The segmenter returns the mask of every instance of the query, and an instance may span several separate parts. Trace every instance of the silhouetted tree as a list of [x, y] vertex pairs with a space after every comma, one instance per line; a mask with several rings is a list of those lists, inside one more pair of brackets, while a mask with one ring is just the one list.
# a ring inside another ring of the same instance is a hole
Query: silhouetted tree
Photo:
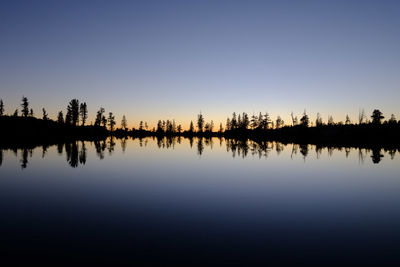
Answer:
[[159, 133], [159, 134], [164, 132], [163, 125], [162, 127], [162, 122], [163, 121], [159, 120], [158, 119], [157, 128], [156, 132]]
[[210, 131], [211, 127], [210, 123], [206, 123], [204, 128], [204, 132], [211, 132], [211, 129]]
[[79, 113], [81, 118], [82, 124], [82, 126], [84, 126], [88, 117], [88, 111], [86, 102], [80, 104]]
[[226, 125], [226, 131], [232, 130], [231, 129], [231, 123], [229, 118], [227, 118]]
[[30, 114], [29, 115], [30, 117], [34, 117], [34, 113], [32, 107], [30, 110]]
[[65, 124], [70, 125], [71, 125], [72, 121], [72, 116], [71, 111], [69, 107], [67, 107], [67, 112], [65, 118]]
[[127, 121], [125, 115], [123, 115], [121, 123], [121, 128], [124, 130], [128, 129], [127, 128]]
[[334, 121], [332, 116], [330, 114], [328, 117], [328, 125], [332, 126], [333, 124], [334, 126]]
[[300, 120], [302, 126], [307, 127], [309, 126], [309, 118], [307, 114], [306, 115], [306, 111], [304, 111], [302, 118]]
[[220, 124], [219, 131], [218, 131], [220, 134], [223, 133], [223, 126], [221, 122]]
[[200, 114], [198, 116], [197, 122], [198, 132], [201, 132], [199, 133], [203, 132], [204, 123], [204, 119], [202, 113], [201, 115], [201, 111]]
[[345, 125], [346, 123], [346, 125], [350, 125], [351, 123], [351, 121], [348, 115], [346, 115]]
[[240, 123], [239, 126], [242, 130], [247, 130], [248, 127], [250, 123], [249, 118], [247, 113], [243, 112], [242, 114], [242, 118]]
[[172, 132], [175, 133], [176, 133], [176, 123], [174, 119], [173, 118], [172, 125]]
[[182, 131], [182, 127], [180, 123], [177, 127], [177, 132], [180, 134]]
[[233, 112], [231, 121], [230, 122], [230, 130], [235, 130], [237, 127], [237, 117], [235, 112]]
[[291, 112], [292, 124], [294, 126], [296, 126], [298, 124], [298, 120], [297, 115], [295, 118], [293, 112]]
[[381, 112], [377, 109], [375, 109], [372, 114], [371, 116], [372, 120], [372, 123], [377, 125], [380, 124], [381, 124], [381, 120], [385, 118], [384, 117]]
[[105, 111], [104, 108], [100, 107], [99, 112], [98, 110], [96, 116], [95, 120], [95, 124], [93, 125], [97, 126], [100, 126], [102, 123], [104, 117], [103, 113], [104, 115]]
[[194, 125], [192, 120], [190, 123], [189, 129], [189, 133], [193, 133], [194, 131]]
[[364, 109], [363, 109], [359, 111], [359, 124], [362, 124], [365, 118], [366, 118]]
[[18, 109], [16, 109], [13, 114], [14, 117], [17, 117], [18, 115]]
[[0, 99], [0, 116], [3, 116], [4, 114], [5, 109], [4, 108], [4, 104], [2, 99]]
[[250, 121], [250, 125], [251, 129], [256, 129], [258, 126], [258, 121], [257, 117], [253, 112], [253, 114]]
[[115, 117], [114, 117], [112, 112], [109, 112], [108, 123], [109, 128], [111, 132], [114, 130], [114, 127], [116, 123], [115, 121]]
[[276, 121], [276, 127], [277, 129], [281, 128], [284, 124], [284, 122], [280, 116], [278, 114]]
[[107, 120], [105, 116], [102, 116], [101, 121], [101, 125], [102, 123], [103, 128], [106, 128], [107, 122]]
[[57, 121], [58, 123], [63, 124], [64, 123], [63, 112], [61, 111], [60, 110], [58, 114]]
[[29, 111], [29, 103], [27, 97], [23, 96], [22, 99], [21, 108], [22, 106], [22, 116], [27, 117], [28, 117]]
[[139, 131], [143, 131], [143, 121], [140, 121], [139, 126]]
[[44, 120], [48, 120], [48, 115], [45, 109], [46, 108], [42, 108], [43, 115], [42, 119]]
[[397, 123], [397, 121], [394, 114], [391, 114], [391, 118], [389, 120], [389, 124], [393, 125]]
[[319, 127], [323, 125], [322, 118], [319, 112], [318, 114], [317, 112], [317, 116], [315, 124], [316, 124], [316, 127]]
[[272, 121], [270, 117], [268, 112], [266, 112], [264, 116], [264, 122], [263, 124], [264, 130], [268, 129], [270, 124], [272, 123]]
[[71, 121], [71, 123], [74, 127], [75, 126], [78, 124], [79, 120], [79, 101], [76, 99], [72, 99], [69, 103], [68, 107], [67, 108], [67, 117], [69, 112], [70, 115]]

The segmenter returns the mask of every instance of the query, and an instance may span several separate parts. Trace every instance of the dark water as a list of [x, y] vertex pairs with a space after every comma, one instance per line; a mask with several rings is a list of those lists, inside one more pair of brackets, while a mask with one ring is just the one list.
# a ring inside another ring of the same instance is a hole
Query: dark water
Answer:
[[95, 142], [81, 142], [52, 146], [0, 151], [0, 222], [1, 262], [10, 265], [35, 263], [61, 265], [112, 265], [139, 263], [143, 265], [240, 265], [291, 264], [321, 265], [358, 264], [395, 265], [400, 263], [400, 156], [398, 151], [373, 150], [344, 148], [338, 149], [318, 148], [314, 146], [272, 143], [235, 142], [216, 139], [184, 139], [160, 140], [148, 138], [140, 140], [110, 140]]

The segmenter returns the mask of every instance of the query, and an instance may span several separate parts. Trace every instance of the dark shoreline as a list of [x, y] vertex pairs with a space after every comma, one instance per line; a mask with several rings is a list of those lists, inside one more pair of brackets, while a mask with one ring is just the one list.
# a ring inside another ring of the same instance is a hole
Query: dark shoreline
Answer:
[[160, 138], [172, 138], [176, 137], [191, 138], [210, 138], [214, 137], [242, 141], [251, 140], [259, 143], [276, 141], [285, 144], [291, 143], [300, 144], [311, 144], [320, 147], [338, 147], [398, 149], [400, 148], [400, 125], [386, 123], [377, 125], [373, 124], [349, 125], [324, 125], [316, 127], [292, 126], [285, 126], [278, 129], [256, 130], [246, 129], [238, 129], [222, 132], [190, 132], [188, 131], [171, 133], [167, 132], [139, 130], [129, 130], [117, 129], [111, 132], [104, 128], [99, 126], [75, 126], [60, 124], [51, 120], [44, 120], [31, 117], [21, 117], [1, 116], [0, 121], [1, 128], [0, 135], [0, 148], [6, 149], [11, 148], [44, 146], [49, 146], [64, 143], [68, 143], [76, 141], [92, 141], [103, 140], [111, 136], [118, 139], [125, 138], [143, 138], [147, 137]]

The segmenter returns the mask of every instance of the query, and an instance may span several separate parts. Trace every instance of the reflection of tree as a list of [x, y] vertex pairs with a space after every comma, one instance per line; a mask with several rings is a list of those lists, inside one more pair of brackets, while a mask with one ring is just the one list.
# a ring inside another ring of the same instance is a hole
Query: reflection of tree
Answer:
[[66, 153], [67, 157], [67, 162], [68, 162], [70, 166], [74, 168], [78, 166], [78, 155], [79, 155], [78, 151], [78, 147], [76, 142], [71, 142], [73, 143], [67, 143], [65, 146]]
[[47, 145], [42, 145], [42, 158], [44, 158], [47, 152]]
[[379, 148], [374, 148], [372, 149], [372, 153], [371, 157], [374, 164], [378, 164], [381, 160], [382, 157], [384, 157], [381, 153], [381, 149]]
[[63, 148], [64, 144], [63, 143], [59, 143], [58, 142], [57, 147], [58, 154], [62, 155], [63, 153]]
[[201, 156], [204, 150], [203, 139], [204, 138], [200, 137], [198, 138], [197, 147], [197, 153], [200, 157]]
[[348, 158], [348, 157], [350, 153], [350, 149], [351, 151], [350, 147], [345, 147], [346, 158]]
[[301, 144], [300, 147], [300, 152], [303, 156], [303, 160], [304, 159], [307, 157], [308, 153], [308, 145], [306, 144]]
[[366, 156], [364, 150], [361, 148], [359, 148], [358, 151], [359, 151], [358, 155], [359, 159], [359, 163], [362, 164], [364, 164], [365, 158]]
[[204, 142], [206, 146], [210, 146], [211, 150], [213, 147], [213, 143], [212, 138], [204, 138]]
[[83, 141], [81, 141], [81, 148], [79, 154], [79, 163], [84, 165], [86, 162], [86, 149], [85, 142]]
[[322, 154], [322, 147], [317, 145], [316, 146], [315, 148], [316, 154], [317, 159], [319, 159], [321, 154]]
[[393, 160], [396, 153], [396, 149], [390, 149], [388, 152], [391, 158], [391, 160]]
[[142, 147], [143, 147], [143, 138], [141, 137], [139, 137], [139, 146]]
[[160, 136], [158, 136], [156, 137], [157, 141], [157, 144], [158, 148], [163, 148], [164, 146], [163, 140], [164, 138]]
[[104, 159], [104, 153], [106, 146], [105, 140], [100, 140], [102, 141], [97, 140], [95, 141], [94, 142], [95, 148], [97, 156], [101, 159], [100, 160]]
[[276, 150], [278, 156], [284, 149], [284, 145], [281, 143], [276, 143]]
[[[398, 147], [392, 147], [382, 148], [378, 147], [374, 148], [356, 148], [355, 154], [350, 152], [355, 148], [349, 147], [325, 146], [320, 144], [316, 145], [302, 144], [292, 144], [292, 149], [285, 143], [265, 141], [256, 141], [248, 139], [224, 139], [227, 152], [234, 157], [238, 156], [244, 158], [249, 155], [260, 158], [263, 157], [267, 158], [275, 149], [276, 155], [280, 155], [286, 149], [291, 150], [291, 159], [295, 155], [305, 158], [309, 155], [310, 151], [315, 149], [318, 159], [323, 152], [328, 150], [328, 157], [332, 156], [333, 151], [338, 151], [348, 159], [350, 155], [357, 158], [357, 149], [358, 151], [359, 163], [363, 163], [367, 156], [370, 155], [373, 163], [379, 163], [386, 153], [393, 160], [398, 151]], [[70, 166], [75, 168], [80, 164], [86, 164], [88, 147], [87, 149], [85, 140], [76, 142], [62, 143], [55, 144], [57, 151], [60, 155], [65, 151], [67, 161]], [[178, 144], [180, 144], [183, 137], [171, 136], [158, 136], [154, 137], [139, 139], [139, 145], [146, 146], [147, 142], [156, 142], [159, 148], [173, 149]], [[104, 159], [104, 151], [107, 149], [111, 156], [115, 146], [115, 136], [108, 139], [94, 141], [95, 151], [100, 159]], [[222, 138], [216, 139], [201, 137], [189, 137], [189, 143], [192, 147], [194, 141], [196, 141], [197, 155], [202, 156], [206, 146], [212, 147], [214, 142], [219, 140], [222, 145]], [[19, 159], [22, 169], [27, 168], [29, 161], [28, 157], [32, 157], [33, 149], [29, 148], [18, 148], [13, 146], [7, 149], [14, 152]], [[122, 151], [126, 150], [128, 138], [122, 138], [121, 143]], [[42, 155], [45, 155], [48, 148], [47, 144], [40, 147], [36, 148], [38, 152], [42, 148]], [[4, 148], [0, 148], [0, 167], [5, 156], [3, 152]]]
[[297, 155], [298, 150], [299, 146], [298, 144], [293, 144], [292, 147], [291, 158], [293, 158], [293, 155]]
[[27, 167], [28, 161], [28, 149], [26, 148], [24, 148], [22, 153], [21, 164], [21, 168], [24, 169]]
[[329, 157], [332, 157], [334, 149], [333, 147], [328, 147], [327, 150], [328, 148], [328, 153]]
[[127, 144], [127, 138], [122, 138], [121, 141], [121, 147], [123, 152], [127, 151], [126, 150]]
[[190, 148], [194, 147], [193, 146], [193, 137], [191, 136], [190, 135], [189, 140]]
[[114, 138], [112, 135], [109, 139], [108, 144], [108, 148], [107, 146], [109, 154], [110, 155], [112, 155], [112, 153], [114, 150], [116, 143], [114, 142]]

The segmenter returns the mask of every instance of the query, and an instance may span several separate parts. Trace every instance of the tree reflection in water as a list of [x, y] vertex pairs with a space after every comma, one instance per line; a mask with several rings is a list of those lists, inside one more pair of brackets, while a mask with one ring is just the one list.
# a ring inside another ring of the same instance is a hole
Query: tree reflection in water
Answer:
[[[345, 153], [345, 157], [348, 158], [352, 151], [358, 151], [358, 160], [359, 164], [364, 164], [369, 155], [374, 164], [379, 164], [387, 153], [392, 161], [400, 150], [396, 147], [386, 148], [375, 147], [371, 148], [337, 147], [305, 144], [297, 144], [276, 142], [264, 141], [257, 142], [252, 140], [243, 140], [218, 138], [220, 148], [225, 141], [226, 150], [233, 158], [238, 157], [245, 158], [249, 156], [261, 158], [267, 158], [274, 150], [277, 156], [281, 156], [285, 150], [289, 151], [291, 160], [295, 158], [299, 155], [305, 160], [310, 155], [310, 151], [314, 150], [316, 154], [316, 159], [320, 159], [323, 152], [327, 150], [327, 156], [332, 157], [335, 152]], [[65, 154], [67, 163], [74, 168], [86, 164], [87, 154], [87, 144], [93, 144], [97, 157], [101, 160], [105, 158], [105, 151], [107, 150], [110, 157], [115, 151], [115, 145], [118, 142], [114, 136], [103, 140], [87, 141], [81, 140], [54, 144], [56, 150], [59, 155]], [[158, 149], [175, 149], [176, 145], [184, 145], [183, 139], [188, 139], [188, 144], [192, 149], [195, 142], [196, 152], [200, 157], [205, 153], [207, 148], [213, 150], [214, 142], [218, 139], [202, 137], [179, 137], [157, 136], [159, 137], [139, 138], [130, 138], [125, 137], [120, 139], [122, 153], [126, 151], [129, 139], [133, 141], [137, 139], [139, 147], [146, 147], [149, 141], [156, 142]], [[0, 166], [2, 166], [5, 155], [5, 151], [12, 151], [16, 158], [20, 154], [20, 165], [22, 169], [26, 169], [33, 154], [34, 146], [28, 147], [16, 147], [0, 147]], [[42, 157], [45, 158], [48, 152], [49, 145], [45, 144], [40, 146], [42, 147]]]

